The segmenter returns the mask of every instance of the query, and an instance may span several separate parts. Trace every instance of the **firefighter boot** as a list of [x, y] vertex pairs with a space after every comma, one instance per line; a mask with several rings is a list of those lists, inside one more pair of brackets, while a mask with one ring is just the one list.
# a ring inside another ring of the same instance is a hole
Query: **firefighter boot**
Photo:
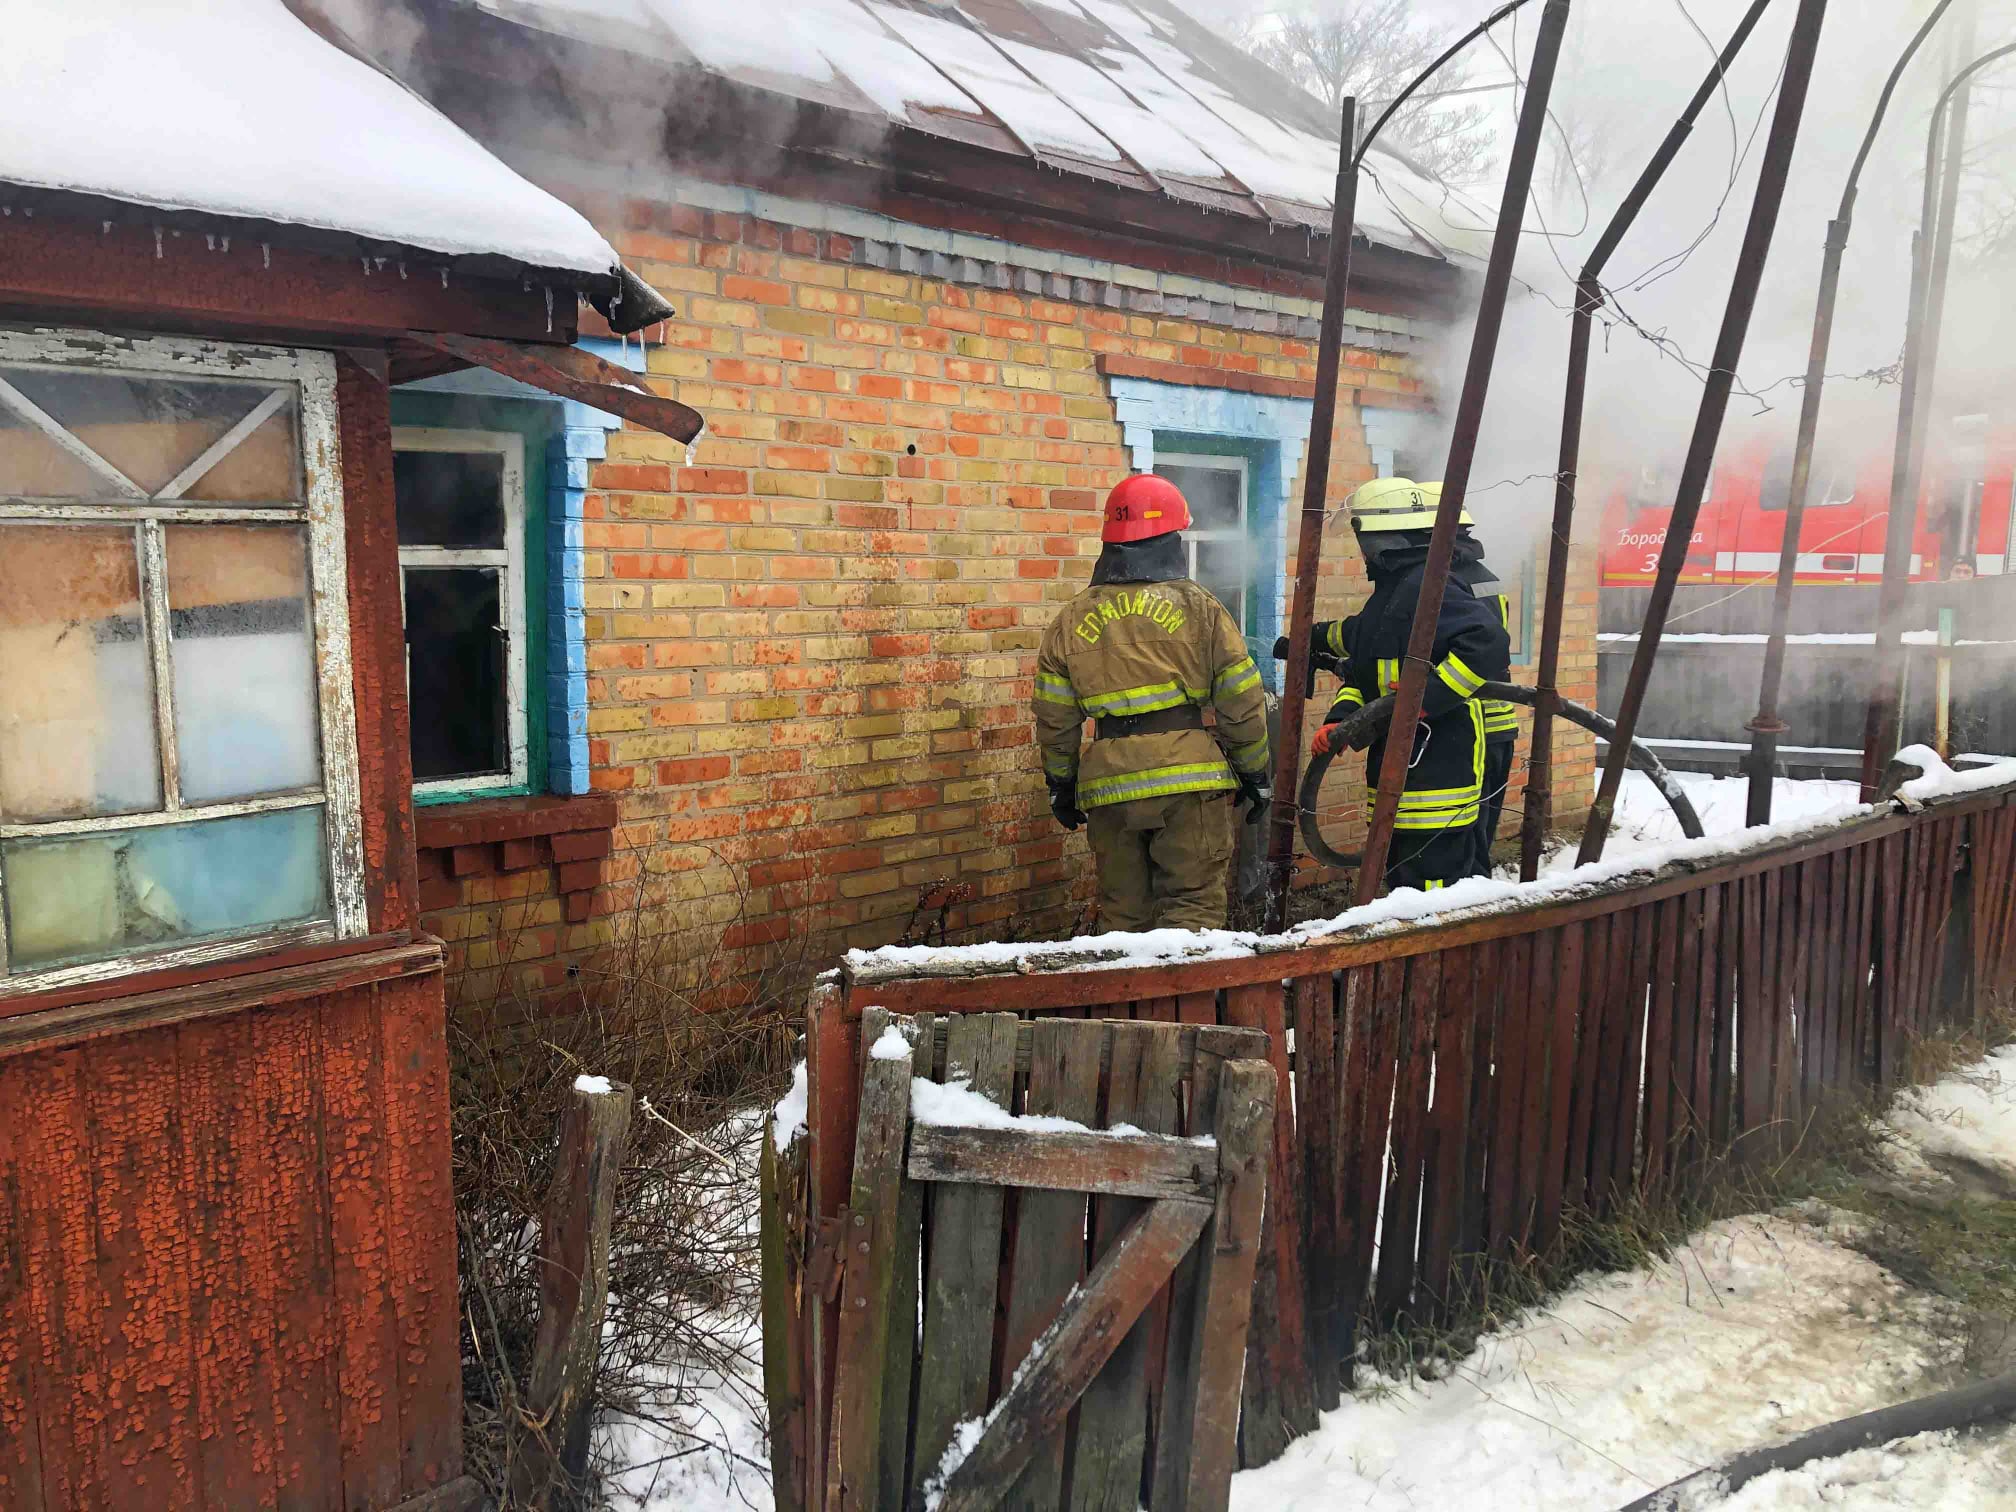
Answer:
[[1155, 928], [1222, 929], [1226, 920], [1228, 868], [1232, 852], [1231, 814], [1234, 806], [1224, 793], [1185, 793], [1100, 806], [1089, 811], [1089, 836], [1097, 868], [1101, 932], [1142, 931]]

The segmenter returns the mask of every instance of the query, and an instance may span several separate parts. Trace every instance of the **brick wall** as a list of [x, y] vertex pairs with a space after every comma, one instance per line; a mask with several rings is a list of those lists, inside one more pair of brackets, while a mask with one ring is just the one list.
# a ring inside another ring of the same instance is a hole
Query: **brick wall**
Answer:
[[[472, 879], [536, 927], [531, 947], [486, 940], [469, 898], [436, 911], [467, 993], [554, 983], [572, 961], [628, 933], [711, 929], [729, 949], [778, 946], [811, 933], [824, 943], [883, 943], [899, 934], [926, 893], [963, 898], [947, 919], [953, 935], [1030, 938], [1068, 932], [1084, 917], [1092, 875], [1082, 836], [1066, 837], [1049, 817], [1029, 713], [1037, 638], [1058, 607], [1086, 583], [1096, 556], [1103, 494], [1128, 471], [1128, 456], [1099, 365], [1102, 355], [1218, 371], [1231, 383], [1313, 385], [1314, 335], [1249, 329], [869, 265], [857, 240], [729, 213], [634, 204], [598, 217], [629, 263], [674, 301], [680, 317], [646, 335], [646, 369], [657, 387], [704, 412], [708, 428], [690, 458], [675, 442], [632, 428], [613, 433], [589, 477], [583, 529], [590, 787], [618, 799], [621, 816], [588, 919], [570, 922], [546, 905], [541, 869]], [[1404, 352], [1348, 350], [1329, 483], [1334, 498], [1372, 473], [1356, 402], [1361, 394], [1419, 404], [1420, 381]], [[1345, 614], [1365, 588], [1348, 529], [1326, 540], [1319, 613]], [[1594, 691], [1594, 577], [1570, 606], [1569, 697]], [[1563, 752], [1568, 782], [1589, 769], [1586, 741]]]

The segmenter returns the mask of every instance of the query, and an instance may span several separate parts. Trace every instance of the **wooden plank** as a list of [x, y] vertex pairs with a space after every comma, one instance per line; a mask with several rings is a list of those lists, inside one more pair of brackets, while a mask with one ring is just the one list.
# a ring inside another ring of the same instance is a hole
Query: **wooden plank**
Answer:
[[1317, 1419], [1301, 1265], [1298, 1165], [1283, 989], [1278, 980], [1230, 990], [1225, 996], [1225, 1016], [1234, 1026], [1263, 1029], [1269, 1038], [1267, 1056], [1277, 1078], [1275, 1126], [1268, 1189], [1273, 1195], [1263, 1216], [1263, 1247], [1259, 1258], [1241, 1434], [1242, 1462], [1250, 1466], [1272, 1462], [1294, 1438], [1315, 1428]]
[[[933, 1066], [942, 1066], [945, 1062], [950, 1026], [972, 1015], [963, 1013], [920, 1015], [915, 1022], [931, 1025]], [[1198, 1030], [1204, 1028], [1218, 1029], [1209, 1018], [1198, 1024], [1185, 1023], [1179, 1029], [1176, 1045], [1180, 1075], [1187, 1080], [1192, 1073]], [[1014, 1066], [1018, 1080], [1026, 1081], [1030, 1069], [1033, 1039], [1033, 1021], [1009, 1015], [1018, 1025], [1014, 1051]], [[1264, 1058], [1266, 1041], [1263, 1030], [1235, 1030], [1243, 1038], [1244, 1054]], [[1110, 1075], [1110, 1043], [1102, 1053], [1101, 1080]], [[1083, 1014], [1048, 1014], [1051, 1018], [1068, 1017], [1082, 1022]], [[918, 1047], [919, 1066], [923, 1064], [925, 1048], [920, 1039]], [[1193, 996], [1211, 999], [1215, 1006], [1215, 994], [1199, 994]]]
[[1339, 1231], [1345, 1270], [1339, 1296], [1339, 1314], [1354, 1336], [1366, 1303], [1372, 1271], [1375, 1232], [1382, 1203], [1397, 1031], [1409, 962], [1399, 959], [1347, 973], [1345, 1003], [1348, 1040], [1343, 1108], [1348, 1149]]
[[1426, 1128], [1420, 1255], [1414, 1289], [1430, 1315], [1445, 1316], [1454, 1304], [1453, 1263], [1464, 1214], [1472, 1113], [1472, 1084], [1478, 960], [1476, 948], [1462, 948], [1443, 955], [1434, 1047], [1434, 1083]]
[[[1545, 1024], [1551, 1034], [1548, 1046], [1548, 1102], [1544, 1136], [1536, 1154], [1540, 1174], [1533, 1249], [1543, 1254], [1550, 1252], [1558, 1236], [1566, 1192], [1566, 1166], [1572, 1130], [1572, 1107], [1578, 1030], [1577, 1011], [1583, 974], [1587, 925], [1577, 923], [1560, 930], [1555, 949], [1554, 997], [1547, 1008]], [[1536, 956], [1536, 991], [1542, 979], [1537, 974], [1540, 964]]]
[[[1153, 1300], [1085, 1390], [1077, 1411], [1067, 1504], [1076, 1512], [1133, 1512], [1141, 1505], [1144, 1467], [1148, 1451], [1149, 1359], [1158, 1303]], [[1116, 1025], [1110, 1035], [1112, 1068], [1104, 1117], [1107, 1127], [1124, 1124], [1171, 1136], [1178, 1126], [1177, 1033], [1153, 1019], [1126, 1026]], [[1125, 1197], [1101, 1197], [1091, 1204], [1092, 1252], [1095, 1269], [1144, 1210], [1141, 1201]], [[1204, 1199], [1215, 1206], [1219, 1151], [1212, 1146]], [[1169, 1140], [1178, 1147], [1199, 1151], [1197, 1143]], [[1104, 1136], [1106, 1143], [1138, 1143]]]
[[885, 1349], [877, 1491], [873, 1505], [903, 1507], [913, 1478], [911, 1453], [915, 1421], [915, 1387], [919, 1360], [920, 1280], [926, 1188], [920, 1183], [906, 1181], [900, 1186], [895, 1224], [889, 1309], [890, 1323]]
[[776, 1148], [774, 1118], [765, 1116], [759, 1163], [760, 1320], [762, 1329], [764, 1382], [775, 1512], [807, 1512], [804, 1456], [805, 1410], [803, 1370], [805, 1277], [797, 1260], [802, 1251], [807, 1142], [798, 1137], [781, 1156]]
[[1712, 970], [1711, 952], [1715, 931], [1706, 918], [1713, 890], [1706, 890], [1678, 899], [1677, 941], [1671, 1100], [1668, 1124], [1666, 1170], [1669, 1180], [1675, 1180], [1695, 1162], [1703, 1146], [1706, 1126], [1706, 1095], [1707, 1055], [1703, 1035], [1701, 974], [1705, 966]]
[[337, 1432], [335, 1303], [329, 1199], [324, 1177], [323, 1070], [319, 1015], [316, 1005], [304, 1002], [253, 1015], [254, 1062], [248, 1078], [259, 1091], [263, 1165], [254, 1186], [255, 1211], [268, 1238], [254, 1283], [259, 1297], [275, 1311], [275, 1365], [276, 1503], [281, 1512], [329, 1512], [341, 1502], [341, 1449]]
[[1608, 1177], [1610, 1200], [1615, 1204], [1634, 1189], [1642, 1151], [1649, 1073], [1645, 1058], [1658, 913], [1664, 902], [1640, 909], [1635, 913], [1633, 951], [1629, 967], [1628, 992], [1624, 1005], [1624, 1039], [1622, 1056], [1616, 1067], [1620, 1093]]
[[1466, 1276], [1474, 1274], [1474, 1262], [1487, 1251], [1487, 1174], [1497, 1102], [1503, 1089], [1496, 1069], [1499, 1052], [1497, 1036], [1505, 990], [1502, 965], [1516, 941], [1487, 941], [1474, 947], [1476, 962], [1471, 1038], [1470, 1104], [1468, 1109], [1465, 1166], [1462, 1179], [1462, 1216], [1455, 1243], [1458, 1260]]
[[190, 1280], [186, 1239], [188, 1218], [179, 1181], [159, 1179], [161, 1153], [176, 1149], [182, 1115], [172, 1029], [93, 1046], [86, 1054], [82, 1079], [88, 1084], [91, 1164], [97, 1271], [103, 1304], [93, 1320], [103, 1372], [95, 1384], [104, 1404], [99, 1452], [114, 1504], [176, 1509], [198, 1507], [196, 1425], [177, 1386], [186, 1381], [190, 1348]]
[[1766, 948], [1765, 921], [1776, 898], [1775, 878], [1753, 877], [1740, 882], [1740, 951], [1737, 961], [1739, 995], [1737, 1031], [1738, 1061], [1736, 1070], [1737, 1098], [1731, 1148], [1747, 1158], [1759, 1153], [1760, 1133], [1770, 1120], [1772, 1027], [1769, 1010], [1769, 976]]
[[402, 1429], [396, 1392], [390, 1391], [398, 1349], [397, 1318], [392, 1295], [390, 1237], [386, 1219], [386, 1153], [384, 1148], [382, 1042], [374, 987], [323, 999], [320, 1014], [324, 1083], [324, 1169], [330, 1201], [335, 1319], [340, 1347], [337, 1356], [338, 1422], [345, 1506], [352, 1512], [363, 1512], [398, 1500]]
[[1874, 1071], [1870, 1013], [1876, 859], [1873, 848], [1864, 846], [1849, 852], [1848, 924], [1843, 964], [1847, 977], [1844, 1006], [1847, 1017], [1844, 1034], [1841, 1086], [1859, 1091], [1870, 1085]]
[[[1188, 1482], [1188, 1466], [1193, 1445], [1188, 1426], [1194, 1417], [1199, 1383], [1196, 1373], [1204, 1361], [1200, 1336], [1207, 1319], [1211, 1294], [1209, 1264], [1215, 1247], [1201, 1240], [1178, 1264], [1167, 1289], [1167, 1338], [1154, 1397], [1157, 1413], [1151, 1453], [1150, 1498], [1155, 1512], [1180, 1512]], [[1203, 1030], [1198, 1036], [1196, 1069], [1190, 1081], [1184, 1132], [1191, 1136], [1214, 1135], [1218, 1128], [1218, 1102], [1222, 1073], [1228, 1062], [1247, 1058], [1237, 1048], [1246, 1032], [1220, 1028]], [[1272, 1150], [1270, 1124], [1255, 1130], [1248, 1158], [1263, 1164]], [[1213, 1208], [1223, 1205], [1227, 1145], [1220, 1141], [1221, 1187]], [[1233, 1386], [1227, 1431], [1235, 1435], [1239, 1388]], [[1257, 1241], [1247, 1247], [1249, 1258], [1257, 1258]], [[1245, 1296], [1250, 1309], [1251, 1279], [1249, 1270]], [[1243, 1361], [1243, 1337], [1238, 1358]], [[1261, 1082], [1272, 1087], [1264, 1073]]]
[[1230, 1481], [1236, 1466], [1236, 1426], [1240, 1404], [1239, 1373], [1245, 1353], [1269, 1164], [1270, 1131], [1276, 1120], [1275, 1083], [1262, 1063], [1243, 1061], [1227, 1064], [1221, 1078], [1213, 1131], [1223, 1157], [1216, 1209], [1197, 1246], [1206, 1262], [1193, 1355], [1184, 1374], [1195, 1388], [1186, 1400], [1168, 1398], [1169, 1436], [1183, 1440], [1188, 1464], [1172, 1466], [1166, 1494], [1158, 1476], [1153, 1505], [1157, 1512], [1223, 1512], [1229, 1503]]
[[1716, 970], [1704, 983], [1711, 996], [1714, 1032], [1710, 1048], [1710, 1093], [1711, 1145], [1717, 1153], [1727, 1149], [1736, 1135], [1736, 1100], [1737, 1016], [1741, 971], [1744, 883], [1737, 882], [1718, 887], [1720, 928], [1716, 944]]
[[391, 1228], [392, 1282], [399, 1347], [397, 1382], [402, 1430], [402, 1492], [410, 1498], [447, 1482], [462, 1469], [461, 1382], [456, 1228], [449, 1119], [449, 1074], [443, 984], [438, 976], [381, 983], [378, 989], [385, 1101], [386, 1191]]
[[1884, 1092], [1896, 1087], [1903, 1073], [1905, 1044], [1899, 1009], [1902, 974], [1902, 928], [1905, 845], [1902, 837], [1886, 837], [1880, 852], [1875, 887], [1877, 905], [1873, 989], [1873, 1029], [1876, 1052], [1876, 1087]]
[[[1086, 1200], [1082, 1194], [1053, 1191], [1026, 1191], [1018, 1194], [1005, 1328], [998, 1372], [1004, 1383], [1018, 1369], [1085, 1273]], [[1036, 1021], [1025, 1111], [1060, 1116], [1090, 1125], [1097, 1116], [1099, 1070], [1105, 1031], [1060, 1018]], [[1048, 1509], [1062, 1505], [1065, 1441], [1061, 1430], [1048, 1434], [1021, 1467], [1008, 1494], [1008, 1503], [1019, 1508]]]
[[521, 1506], [562, 1501], [571, 1488], [585, 1486], [596, 1401], [595, 1386], [607, 1306], [611, 1229], [634, 1102], [632, 1087], [606, 1078], [595, 1091], [576, 1081], [561, 1103], [551, 1177], [540, 1208], [536, 1260], [539, 1313], [523, 1399], [524, 1415], [537, 1428], [526, 1433], [512, 1466], [511, 1499]]
[[1328, 1411], [1340, 1400], [1339, 1369], [1348, 1352], [1350, 1332], [1341, 1301], [1343, 1276], [1338, 1231], [1341, 1200], [1336, 980], [1328, 974], [1297, 979], [1292, 986], [1296, 1029], [1296, 1129], [1304, 1179], [1302, 1202], [1303, 1273], [1307, 1280], [1310, 1339], [1316, 1355], [1314, 1380], [1319, 1407]]
[[1594, 1211], [1608, 1213], [1629, 1182], [1619, 1182], [1619, 1168], [1630, 1169], [1640, 1093], [1640, 1068], [1631, 1050], [1635, 1033], [1641, 1037], [1649, 964], [1646, 939], [1651, 923], [1649, 910], [1636, 910], [1613, 918], [1610, 970], [1598, 1051], [1597, 1089], [1590, 1152], [1589, 1200]]
[[38, 1255], [34, 1209], [51, 1197], [35, 1159], [33, 1130], [41, 1113], [30, 1064], [18, 1060], [11, 1065], [0, 1061], [0, 1505], [36, 1512], [63, 1504], [47, 1499], [42, 1463], [42, 1420], [46, 1409], [51, 1417], [67, 1415], [66, 1407], [50, 1389], [49, 1373], [39, 1347], [37, 1279], [47, 1268], [47, 1255]]
[[1697, 1170], [1712, 1145], [1712, 1057], [1715, 1029], [1714, 991], [1719, 955], [1721, 890], [1711, 887], [1694, 894], [1691, 907], [1683, 900], [1686, 924], [1692, 936], [1682, 954], [1682, 1008], [1692, 1028], [1684, 1065], [1687, 1124], [1682, 1157], [1688, 1166]]
[[1444, 956], [1418, 958], [1410, 969], [1395, 1085], [1390, 1160], [1374, 1297], [1377, 1316], [1385, 1322], [1413, 1310], [1423, 1178], [1428, 1142], [1428, 1101]]
[[1820, 867], [1820, 895], [1816, 904], [1816, 935], [1813, 954], [1811, 1021], [1813, 1028], [1808, 1085], [1808, 1107], [1813, 1109], [1832, 1096], [1841, 1083], [1841, 1048], [1845, 1018], [1843, 1007], [1845, 972], [1848, 855], [1841, 853], [1825, 858]]
[[1674, 1085], [1675, 1003], [1678, 990], [1680, 919], [1683, 899], [1665, 899], [1649, 912], [1656, 942], [1651, 967], [1650, 997], [1647, 1010], [1644, 1066], [1645, 1108], [1639, 1191], [1647, 1193], [1663, 1191], [1672, 1138], [1672, 1109]]
[[[911, 1487], [917, 1489], [936, 1468], [957, 1424], [982, 1414], [989, 1398], [1005, 1198], [1000, 1188], [947, 1186], [926, 1193], [930, 1231], [923, 1290], [923, 1346], [919, 1369]], [[1012, 1107], [1015, 1076], [1015, 1045], [1020, 1029], [1037, 1030], [1008, 1014], [960, 1015], [946, 1025], [945, 1080], [968, 1079], [971, 1089], [1006, 1109]], [[913, 1129], [913, 1149], [925, 1129]]]
[[1048, 1444], [1059, 1441], [1069, 1410], [1136, 1321], [1212, 1215], [1212, 1208], [1196, 1204], [1158, 1202], [1140, 1215], [1087, 1276], [1084, 1286], [1064, 1304], [1038, 1355], [1018, 1372], [970, 1452], [937, 1488], [936, 1512], [986, 1512], [1003, 1502], [1026, 1505], [1013, 1489], [1004, 1497], [1001, 1487], [1009, 1478], [1034, 1466]]
[[896, 1055], [883, 1054], [879, 1044], [889, 1020], [880, 1010], [871, 1010], [862, 1020], [863, 1043], [876, 1049], [864, 1062], [847, 1218], [840, 1234], [845, 1263], [842, 1272], [826, 1507], [834, 1512], [873, 1512], [881, 1487], [882, 1415], [903, 1166], [913, 1064], [908, 1044]]
[[[848, 1200], [858, 1112], [860, 1023], [847, 1015], [847, 1002], [833, 979], [821, 979], [809, 995], [806, 1043], [808, 1078], [809, 1181], [813, 1232], [836, 1218]], [[831, 1433], [839, 1308], [838, 1296], [814, 1292], [807, 1332], [807, 1477], [818, 1501], [831, 1475]]]
[[98, 1280], [92, 1143], [83, 1051], [66, 1049], [0, 1062], [0, 1079], [8, 1085], [0, 1101], [8, 1115], [1, 1135], [16, 1151], [23, 1180], [15, 1196], [23, 1211], [21, 1269], [27, 1300], [25, 1347], [33, 1353], [39, 1410], [39, 1482], [46, 1510], [110, 1506], [109, 1470], [102, 1453], [104, 1364], [98, 1323], [106, 1303]]
[[1806, 1103], [1803, 1093], [1803, 1067], [1812, 998], [1810, 981], [1815, 953], [1814, 912], [1817, 879], [1813, 870], [1820, 858], [1787, 870], [1784, 876], [1784, 903], [1780, 925], [1789, 944], [1789, 966], [1780, 983], [1776, 1002], [1777, 1024], [1774, 1093], [1774, 1116], [1780, 1148], [1789, 1149], [1796, 1142]]
[[[266, 1157], [258, 1142], [257, 1090], [244, 1076], [255, 1052], [249, 1015], [197, 1022], [170, 1032], [178, 1059], [183, 1130], [179, 1179], [188, 1199], [190, 1254], [199, 1258], [190, 1316], [199, 1453], [198, 1500], [205, 1507], [257, 1507], [270, 1505], [273, 1497], [273, 1318], [254, 1286], [255, 1250], [266, 1242], [252, 1204], [244, 1200], [251, 1168]], [[448, 1359], [460, 1365], [451, 1333]]]
[[1573, 1090], [1563, 1189], [1564, 1207], [1571, 1209], [1587, 1208], [1592, 1198], [1590, 1157], [1600, 1090], [1603, 1027], [1611, 1010], [1612, 938], [1620, 926], [1629, 927], [1621, 914], [1592, 921], [1588, 928], [1577, 1009], [1577, 1035], [1572, 1076]]
[[1528, 1233], [1531, 1185], [1521, 1180], [1528, 1167], [1523, 1150], [1527, 1128], [1545, 1107], [1544, 1000], [1536, 985], [1536, 953], [1544, 950], [1551, 963], [1551, 936], [1545, 935], [1508, 940], [1503, 951], [1505, 994], [1497, 1028], [1496, 1099], [1486, 1179], [1486, 1251], [1495, 1260], [1503, 1260]]
[[1218, 1159], [1210, 1145], [1172, 1136], [1122, 1136], [1095, 1132], [1028, 1132], [1010, 1128], [944, 1127], [918, 1123], [911, 1136], [907, 1173], [913, 1180], [1100, 1194], [1120, 1198], [1210, 1202]]
[[1179, 1019], [1183, 1024], [1200, 1025], [1212, 1025], [1218, 1022], [1218, 1000], [1216, 991], [1192, 991], [1179, 994], [1176, 999]]

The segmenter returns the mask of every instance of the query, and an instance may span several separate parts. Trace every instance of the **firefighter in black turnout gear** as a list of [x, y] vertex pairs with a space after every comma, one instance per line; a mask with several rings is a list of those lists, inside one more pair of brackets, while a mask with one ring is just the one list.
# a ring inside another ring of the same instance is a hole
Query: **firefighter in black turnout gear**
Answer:
[[[1384, 880], [1388, 888], [1437, 889], [1465, 877], [1488, 874], [1488, 845], [1482, 826], [1487, 784], [1487, 707], [1476, 695], [1484, 682], [1503, 680], [1509, 673], [1509, 640], [1501, 607], [1477, 596], [1461, 574], [1451, 573], [1440, 605], [1422, 711], [1398, 811]], [[1376, 698], [1397, 689], [1418, 601], [1438, 501], [1429, 489], [1403, 478], [1386, 478], [1363, 485], [1350, 500], [1351, 519], [1374, 589], [1358, 615], [1313, 626], [1314, 645], [1341, 663], [1343, 682], [1312, 748], [1318, 754], [1337, 754], [1340, 722]], [[1367, 785], [1375, 788], [1384, 753], [1382, 738], [1370, 743]]]
[[[1480, 840], [1488, 873], [1490, 851], [1496, 839], [1514, 764], [1517, 735], [1517, 706], [1505, 700], [1483, 699], [1485, 738], [1484, 790], [1480, 818]], [[1508, 635], [1510, 602], [1502, 583], [1485, 561], [1483, 548], [1467, 523], [1458, 526], [1450, 575], [1468, 586], [1474, 596], [1497, 614]], [[1439, 507], [1442, 483], [1431, 482], [1420, 485], [1432, 509]]]

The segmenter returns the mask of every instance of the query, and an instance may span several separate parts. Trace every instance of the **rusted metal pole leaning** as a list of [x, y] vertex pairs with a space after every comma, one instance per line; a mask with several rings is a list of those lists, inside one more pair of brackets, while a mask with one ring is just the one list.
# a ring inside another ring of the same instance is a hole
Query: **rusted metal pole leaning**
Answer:
[[1930, 32], [1954, 2], [1940, 0], [1899, 57], [1885, 83], [1849, 175], [1835, 217], [1828, 227], [1786, 511], [1757, 713], [1748, 726], [1752, 734], [1745, 824], [1758, 825], [1770, 823], [1779, 736], [1787, 731], [1777, 707], [1785, 657], [1786, 635], [1796, 575], [1799, 539], [1811, 481], [1811, 470], [1843, 259], [1851, 228], [1860, 178], [1900, 78]]
[[1636, 726], [1677, 583], [1706, 487], [1778, 218], [1801, 123], [1826, 10], [1826, 0], [1801, 0], [1789, 43], [1778, 102], [1729, 299], [1681, 477], [1647, 613], [1617, 717], [1618, 737], [1610, 748], [1578, 854], [1578, 866], [1599, 858], [1606, 840]]
[[1529, 882], [1537, 876], [1541, 853], [1552, 819], [1552, 723], [1559, 706], [1558, 677], [1589, 357], [1595, 314], [1605, 300], [1600, 275], [1682, 146], [1772, 0], [1754, 0], [1700, 85], [1613, 216], [1578, 277], [1569, 354], [1536, 683], [1538, 695], [1533, 722], [1521, 832], [1521, 878]]
[[1382, 886], [1398, 803], [1412, 754], [1413, 734], [1420, 714], [1439, 612], [1474, 458], [1533, 173], [1569, 11], [1569, 0], [1547, 0], [1540, 24], [1483, 287], [1467, 370], [1456, 414], [1439, 507], [1379, 773], [1376, 799], [1355, 891], [1359, 904], [1376, 899]]
[[1309, 681], [1310, 645], [1341, 358], [1343, 316], [1349, 284], [1357, 185], [1357, 98], [1346, 97], [1341, 112], [1339, 162], [1335, 188], [1311, 433], [1304, 460], [1304, 493], [1297, 544], [1297, 570], [1291, 603], [1269, 842], [1269, 929], [1284, 929], [1296, 827], [1297, 766]]
[[[1950, 81], [1935, 107], [1926, 152], [1926, 187], [1920, 230], [1914, 240], [1913, 271], [1900, 390], [1898, 438], [1894, 459], [1876, 637], [1874, 684], [1866, 723], [1861, 782], [1865, 802], [1872, 798], [1889, 759], [1898, 745], [1901, 724], [1902, 622], [1922, 476], [1924, 429], [1920, 422], [1921, 406], [1933, 383], [1937, 351], [1936, 325], [1943, 310], [1945, 269], [1949, 263], [1965, 118], [1949, 122], [1946, 113], [1952, 100], [1980, 71], [2016, 50], [2014, 43], [1976, 58]], [[1958, 124], [1962, 133], [1947, 136], [1946, 177], [1940, 180], [1942, 127]], [[1935, 212], [1933, 183], [1941, 184]]]

